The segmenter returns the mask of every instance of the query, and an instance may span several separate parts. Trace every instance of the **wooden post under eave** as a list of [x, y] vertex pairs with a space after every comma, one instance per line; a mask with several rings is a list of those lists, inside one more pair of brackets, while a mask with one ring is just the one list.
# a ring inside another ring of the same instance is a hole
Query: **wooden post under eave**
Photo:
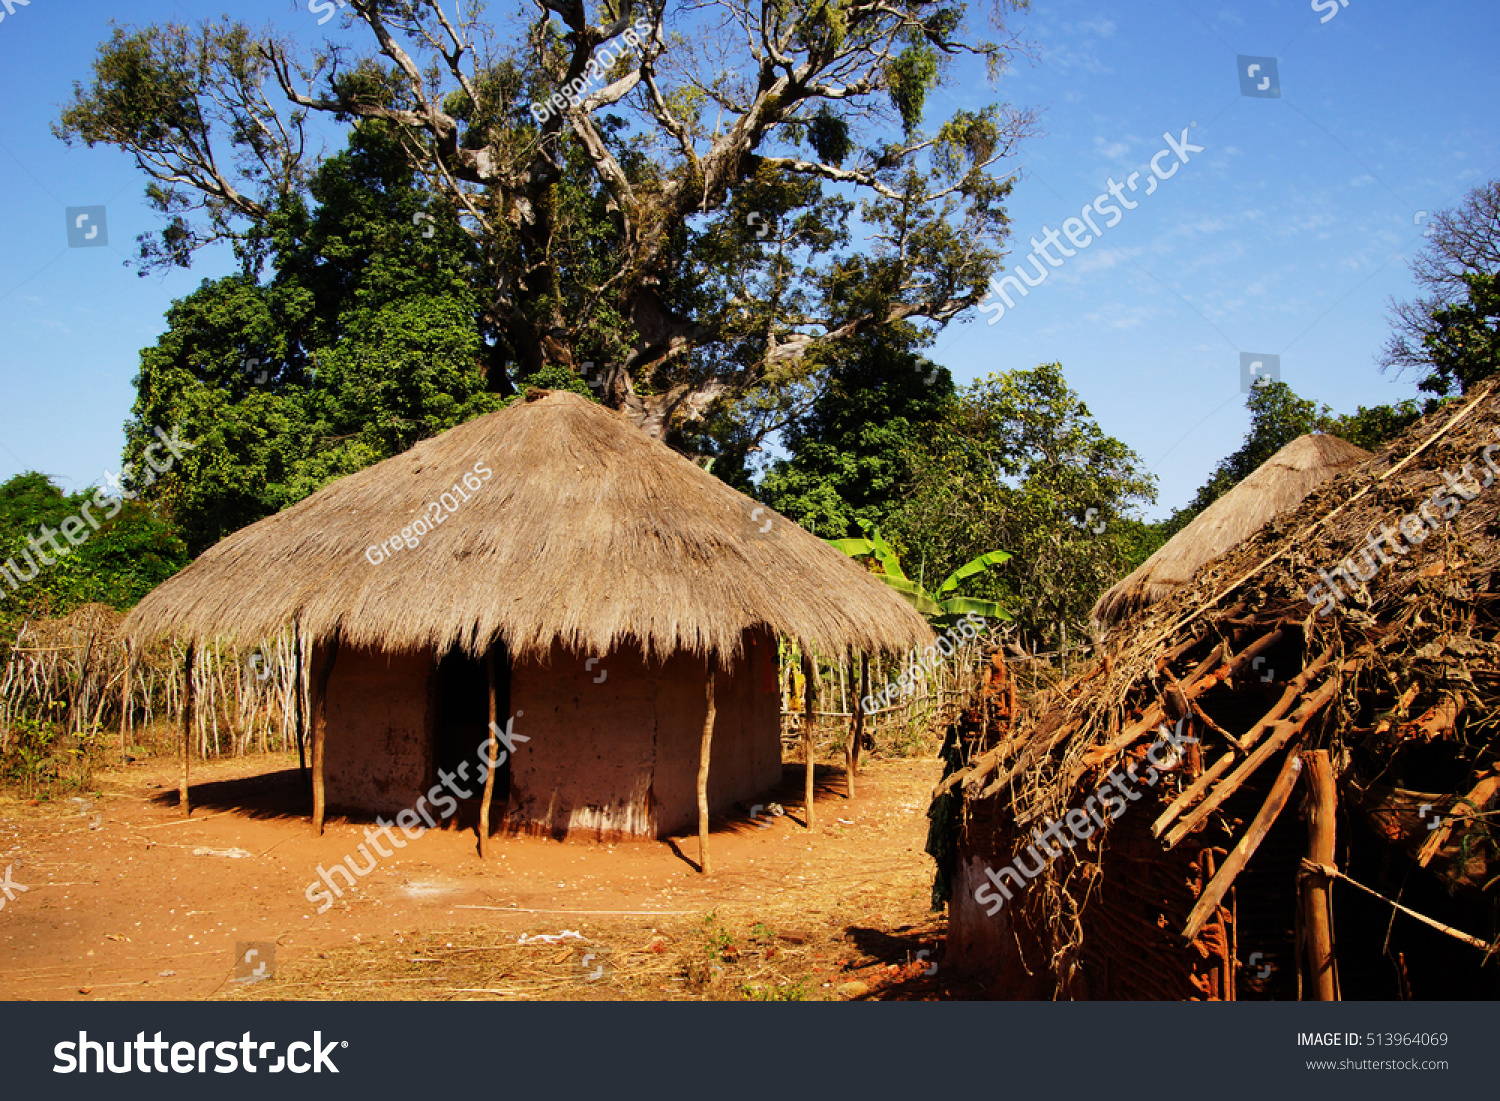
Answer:
[[816, 663], [804, 645], [802, 656], [802, 670], [804, 678], [804, 707], [803, 738], [806, 767], [805, 772], [805, 827], [810, 830], [814, 828], [814, 804], [815, 772], [813, 732], [814, 715], [816, 703]]
[[307, 718], [309, 674], [308, 658], [300, 628], [300, 620], [294, 623], [294, 659], [296, 671], [296, 703], [295, 732], [299, 757], [299, 775], [310, 798], [311, 788], [307, 757]]
[[[1330, 881], [1325, 875], [1308, 872], [1302, 881], [1303, 925], [1309, 975], [1318, 1001], [1340, 1000], [1340, 994], [1332, 934]], [[1310, 861], [1321, 866], [1334, 866], [1335, 852], [1337, 796], [1332, 762], [1328, 750], [1317, 750], [1303, 753], [1307, 782], [1307, 801]]]
[[131, 681], [133, 670], [133, 648], [127, 641], [126, 648], [125, 669], [122, 682], [121, 697], [120, 743], [121, 766], [126, 765], [128, 758], [128, 721], [130, 713], [131, 693]]
[[706, 693], [706, 714], [701, 738], [697, 788], [698, 816], [700, 852], [700, 872], [706, 875], [710, 873], [710, 861], [708, 851], [709, 820], [708, 783], [710, 767], [712, 735], [716, 719], [716, 658], [711, 652], [707, 660]]
[[[311, 726], [312, 744], [313, 829], [316, 834], [322, 835], [326, 810], [325, 757], [326, 720], [325, 710], [326, 689], [339, 650], [339, 640], [336, 634], [331, 637], [322, 663], [313, 679], [309, 704], [309, 721]], [[316, 654], [315, 640], [309, 640], [311, 653]]]
[[487, 767], [480, 808], [478, 848], [480, 859], [485, 858], [490, 830], [490, 816], [497, 764], [497, 743], [496, 730], [499, 714], [498, 706], [495, 645], [493, 643], [487, 652], [486, 661], [488, 692], [488, 736], [486, 753]]
[[850, 737], [846, 750], [846, 798], [852, 799], [855, 794], [855, 780], [864, 733], [864, 700], [868, 694], [868, 655], [863, 653], [860, 656], [860, 672], [852, 708], [853, 712]]
[[194, 672], [195, 644], [189, 643], [185, 655], [185, 678], [183, 708], [183, 736], [181, 752], [181, 774], [179, 788], [180, 803], [183, 817], [189, 817], [191, 812], [189, 796], [189, 778], [192, 730], [194, 715]]

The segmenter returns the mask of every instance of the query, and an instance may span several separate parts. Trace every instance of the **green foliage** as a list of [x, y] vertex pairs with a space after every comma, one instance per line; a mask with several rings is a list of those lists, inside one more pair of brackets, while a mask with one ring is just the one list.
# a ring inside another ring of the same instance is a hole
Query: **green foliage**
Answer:
[[1444, 395], [1456, 390], [1464, 394], [1477, 383], [1500, 370], [1500, 286], [1495, 273], [1467, 272], [1460, 277], [1466, 290], [1462, 299], [1431, 309], [1432, 329], [1423, 336], [1423, 345], [1430, 358], [1432, 370], [1418, 385], [1424, 391]]
[[938, 72], [936, 53], [924, 44], [909, 47], [887, 64], [887, 77], [891, 102], [900, 115], [906, 136], [911, 138], [920, 127], [923, 110], [928, 92], [935, 85]]
[[[775, 464], [762, 483], [767, 502], [824, 537], [855, 538], [855, 530], [877, 525], [908, 584], [939, 604], [945, 587], [966, 579], [971, 600], [992, 602], [1011, 614], [1024, 635], [1045, 643], [1066, 629], [1078, 637], [1086, 631], [1086, 614], [1095, 596], [1121, 573], [1142, 527], [1128, 512], [1139, 502], [1149, 500], [1153, 484], [1132, 452], [1100, 431], [1055, 364], [989, 377], [958, 395], [945, 373], [888, 340], [864, 344], [829, 370], [808, 414], [783, 437], [791, 457]], [[1003, 546], [1009, 560], [981, 571], [974, 561]]]
[[1456, 207], [1435, 213], [1424, 235], [1428, 240], [1410, 263], [1412, 276], [1422, 293], [1412, 300], [1392, 304], [1392, 335], [1380, 355], [1381, 366], [1416, 374], [1419, 390], [1442, 397], [1467, 391], [1477, 382], [1494, 374], [1500, 366], [1500, 265], [1500, 179], [1492, 179], [1471, 190]]
[[195, 554], [232, 531], [294, 503], [336, 478], [351, 473], [500, 405], [499, 396], [488, 392], [477, 296], [471, 287], [474, 251], [450, 214], [420, 191], [388, 129], [374, 122], [356, 129], [349, 149], [327, 161], [310, 184], [319, 207], [311, 214], [293, 202], [280, 212], [269, 249], [275, 276], [263, 283], [243, 275], [206, 283], [170, 309], [168, 332], [142, 353], [134, 420], [127, 427], [127, 457], [137, 467], [155, 426], [175, 427], [197, 446], [171, 471], [142, 492], [176, 522]]
[[[250, 291], [263, 295], [261, 332], [208, 352], [209, 361], [283, 348], [266, 439], [294, 436], [305, 445], [256, 462], [240, 477], [219, 468], [212, 486], [165, 487], [160, 499], [189, 511], [195, 548], [213, 533], [477, 409], [461, 346], [472, 329], [483, 390], [502, 397], [549, 366], [605, 368], [597, 396], [742, 484], [748, 456], [784, 423], [792, 402], [854, 332], [869, 338], [923, 324], [940, 328], [981, 299], [1010, 233], [1002, 205], [1014, 180], [1002, 163], [1034, 126], [1031, 114], [996, 102], [959, 112], [931, 133], [923, 125], [936, 90], [954, 79], [950, 57], [982, 58], [995, 76], [1016, 49], [1003, 23], [1017, 0], [1000, 0], [982, 12], [1003, 41], [984, 41], [979, 9], [939, 0], [870, 5], [844, 0], [763, 5], [748, 44], [725, 39], [704, 55], [701, 35], [672, 31], [662, 5], [556, 5], [522, 21], [435, 2], [346, 5], [350, 33], [336, 45], [252, 30], [228, 19], [115, 31], [53, 128], [62, 140], [110, 144], [132, 156], [164, 225], [141, 240], [141, 269], [188, 264], [198, 248], [231, 242]], [[140, 414], [198, 413], [194, 437], [241, 395], [191, 395], [185, 379], [149, 380], [158, 390]], [[597, 28], [633, 18], [650, 23], [645, 46], [600, 41]], [[721, 0], [689, 16], [701, 28], [736, 25], [743, 12]], [[318, 125], [350, 128], [350, 153], [322, 161]], [[197, 383], [229, 390], [214, 368], [161, 351]], [[204, 464], [222, 463], [253, 443], [248, 425]], [[584, 102], [540, 107], [582, 76]], [[412, 214], [433, 214], [437, 237], [414, 240]], [[422, 362], [429, 373], [406, 386], [382, 377]], [[298, 396], [315, 376], [330, 393]]]
[[950, 373], [897, 344], [894, 339], [855, 338], [841, 348], [833, 364], [821, 376], [807, 412], [789, 423], [782, 440], [793, 458], [776, 463], [762, 481], [761, 492], [767, 503], [811, 532], [832, 538], [856, 536], [863, 523], [882, 524], [914, 477], [914, 456], [950, 413], [956, 394]]
[[1087, 633], [1087, 612], [1098, 592], [1120, 575], [1130, 548], [1131, 510], [1152, 498], [1155, 483], [1132, 451], [1099, 429], [1086, 406], [1065, 383], [1060, 365], [1052, 364], [981, 378], [961, 395], [953, 414], [919, 457], [914, 480], [886, 521], [885, 532], [907, 563], [918, 562], [918, 576], [943, 576], [989, 548], [1003, 545], [1012, 557], [1003, 567], [976, 578], [975, 595], [998, 602], [1010, 612], [1024, 639], [1051, 647], [1067, 636], [1081, 638]]
[[1371, 451], [1383, 446], [1437, 404], [1430, 400], [1423, 409], [1413, 400], [1367, 408], [1361, 405], [1354, 413], [1336, 417], [1329, 407], [1298, 397], [1287, 384], [1278, 380], [1265, 380], [1254, 385], [1245, 403], [1251, 415], [1251, 426], [1240, 447], [1220, 462], [1189, 504], [1176, 512], [1157, 529], [1167, 539], [1187, 525], [1193, 518], [1258, 468], [1289, 442], [1309, 433], [1332, 434]]
[[1322, 430], [1372, 452], [1393, 440], [1424, 415], [1435, 410], [1440, 403], [1435, 399], [1429, 399], [1421, 405], [1410, 398], [1397, 403], [1370, 407], [1358, 406], [1355, 412], [1334, 417], [1326, 423]]
[[[124, 610], [188, 563], [187, 550], [171, 526], [140, 502], [122, 501], [119, 508], [101, 507], [96, 490], [67, 495], [45, 476], [32, 472], [16, 475], [0, 487], [0, 562], [23, 577], [37, 567], [37, 577], [14, 588], [0, 578], [0, 617], [11, 620], [62, 615], [83, 604], [97, 602]], [[99, 522], [76, 547], [56, 532], [62, 523], [72, 517]], [[56, 562], [50, 565], [40, 562], [38, 549]]]
[[975, 557], [954, 570], [933, 593], [908, 578], [901, 566], [897, 554], [868, 521], [860, 521], [866, 537], [829, 541], [835, 548], [852, 557], [874, 558], [880, 569], [878, 575], [889, 586], [897, 591], [921, 614], [939, 622], [950, 622], [967, 613], [1008, 620], [1012, 617], [996, 602], [952, 595], [960, 582], [1006, 562], [1011, 556], [1002, 550], [990, 551]]

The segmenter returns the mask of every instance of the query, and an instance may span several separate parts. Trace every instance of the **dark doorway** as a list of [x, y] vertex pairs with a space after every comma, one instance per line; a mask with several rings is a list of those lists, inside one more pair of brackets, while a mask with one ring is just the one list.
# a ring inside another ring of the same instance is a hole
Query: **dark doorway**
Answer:
[[[462, 775], [472, 781], [482, 775], [483, 750], [488, 737], [489, 711], [489, 674], [486, 662], [455, 648], [440, 660], [438, 668], [435, 760], [438, 768], [450, 773], [455, 773], [462, 762], [467, 765]], [[508, 714], [509, 666], [505, 648], [497, 645], [494, 654], [496, 665], [496, 710], [502, 728]], [[496, 771], [493, 799], [502, 808], [509, 793], [510, 769], [508, 759]], [[477, 800], [479, 792], [461, 778], [457, 785], [471, 788]]]

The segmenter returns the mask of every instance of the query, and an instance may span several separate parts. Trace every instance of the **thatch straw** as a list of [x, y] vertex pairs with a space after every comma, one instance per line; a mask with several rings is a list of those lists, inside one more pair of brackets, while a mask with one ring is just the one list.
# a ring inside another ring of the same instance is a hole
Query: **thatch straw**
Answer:
[[[535, 390], [523, 401], [450, 430], [386, 461], [332, 483], [306, 500], [224, 539], [141, 601], [124, 626], [136, 640], [170, 635], [200, 640], [227, 635], [253, 640], [272, 635], [294, 620], [313, 636], [339, 635], [348, 644], [394, 650], [463, 648], [477, 655], [501, 637], [513, 656], [545, 656], [556, 638], [573, 651], [603, 654], [618, 645], [633, 645], [658, 658], [676, 650], [736, 656], [744, 630], [762, 626], [833, 655], [853, 650], [896, 653], [932, 642], [931, 629], [899, 596], [852, 560], [641, 432], [614, 413], [568, 392]], [[424, 516], [446, 490], [458, 507], [420, 541], [374, 566], [366, 554]], [[451, 489], [478, 464], [494, 473], [466, 502]]]
[[1370, 453], [1341, 439], [1327, 435], [1304, 435], [1287, 444], [1225, 495], [1218, 499], [1131, 573], [1105, 592], [1094, 605], [1091, 616], [1100, 627], [1109, 628], [1161, 599], [1192, 578], [1198, 569], [1248, 538], [1275, 517], [1296, 506], [1318, 485], [1369, 457]]

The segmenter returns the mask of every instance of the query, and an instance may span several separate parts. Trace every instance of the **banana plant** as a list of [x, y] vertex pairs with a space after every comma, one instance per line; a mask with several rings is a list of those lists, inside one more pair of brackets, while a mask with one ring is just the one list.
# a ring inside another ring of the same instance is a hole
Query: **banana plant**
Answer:
[[858, 522], [865, 537], [828, 540], [830, 545], [853, 558], [874, 558], [881, 567], [880, 578], [898, 592], [921, 614], [935, 620], [946, 621], [968, 613], [1009, 621], [1013, 617], [1000, 605], [993, 601], [950, 595], [962, 581], [1011, 559], [1009, 552], [996, 550], [980, 555], [961, 566], [947, 577], [933, 594], [906, 575], [893, 548], [885, 541], [876, 526], [861, 518]]

